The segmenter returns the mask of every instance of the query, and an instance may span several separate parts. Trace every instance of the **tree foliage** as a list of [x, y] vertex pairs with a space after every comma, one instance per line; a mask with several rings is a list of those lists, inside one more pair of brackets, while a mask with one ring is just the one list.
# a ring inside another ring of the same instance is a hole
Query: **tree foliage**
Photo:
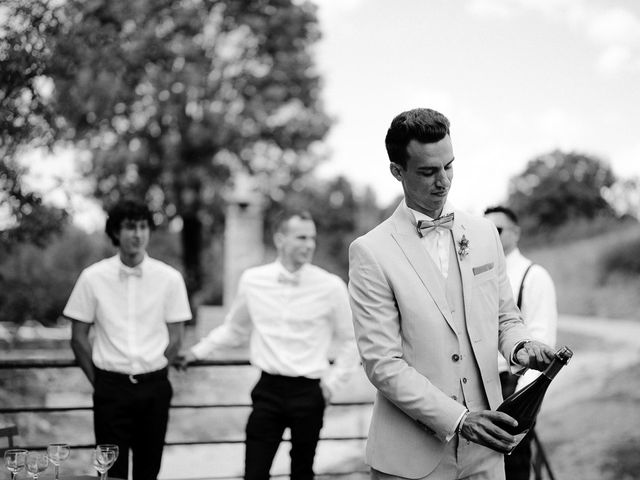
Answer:
[[173, 0], [69, 0], [64, 5], [65, 25], [53, 42], [57, 61], [51, 74], [55, 84], [55, 109], [67, 122], [66, 138], [92, 154], [86, 173], [95, 179], [97, 196], [108, 204], [124, 194], [136, 193], [145, 196], [166, 221], [177, 217], [183, 225], [183, 246], [188, 285], [192, 291], [200, 286], [200, 253], [203, 234], [222, 232], [224, 196], [236, 173], [243, 170], [258, 178], [261, 189], [270, 197], [281, 196], [281, 188], [312, 170], [320, 159], [316, 147], [331, 124], [319, 100], [320, 80], [314, 68], [310, 49], [319, 36], [314, 6], [309, 2], [286, 0], [188, 0], [177, 2]]
[[2, 260], [2, 273], [0, 277], [0, 320], [18, 323], [34, 318], [44, 324], [54, 324], [60, 315], [80, 270], [91, 260], [95, 261], [105, 251], [99, 246], [107, 244], [102, 241], [102, 236], [92, 237], [71, 227], [40, 249], [25, 243], [15, 245], [13, 253]]
[[51, 59], [51, 45], [47, 40], [57, 32], [60, 26], [58, 9], [50, 7], [47, 1], [27, 1], [6, 0], [0, 8], [0, 216], [2, 220], [0, 227], [0, 250], [5, 254], [18, 244], [25, 242], [43, 246], [53, 234], [60, 232], [67, 218], [67, 212], [62, 209], [45, 205], [40, 195], [25, 188], [23, 182], [24, 169], [18, 165], [17, 158], [23, 149], [53, 145], [57, 130], [56, 116], [47, 100], [50, 84], [47, 74]]
[[32, 147], [52, 145], [56, 130], [55, 114], [48, 100], [51, 85], [47, 74], [52, 61], [52, 46], [51, 40], [60, 30], [60, 9], [50, 6], [48, 0], [6, 0], [0, 8], [0, 112], [0, 158], [14, 158], [18, 150], [27, 145]]
[[613, 209], [605, 199], [606, 191], [616, 180], [610, 167], [601, 160], [593, 156], [574, 152], [566, 153], [556, 150], [535, 158], [528, 163], [524, 171], [510, 180], [508, 204], [520, 215], [522, 229], [527, 233], [534, 233], [543, 230], [551, 230], [571, 221], [595, 218], [601, 216], [610, 217], [614, 216]]
[[21, 180], [22, 171], [16, 167], [12, 167], [5, 161], [0, 161], [0, 206], [3, 210], [2, 215], [6, 217], [5, 222], [0, 229], [0, 263], [6, 255], [10, 254], [16, 245], [28, 243], [41, 247], [45, 246], [52, 235], [60, 233], [67, 221], [68, 215], [65, 210], [43, 204], [40, 194], [24, 190]]

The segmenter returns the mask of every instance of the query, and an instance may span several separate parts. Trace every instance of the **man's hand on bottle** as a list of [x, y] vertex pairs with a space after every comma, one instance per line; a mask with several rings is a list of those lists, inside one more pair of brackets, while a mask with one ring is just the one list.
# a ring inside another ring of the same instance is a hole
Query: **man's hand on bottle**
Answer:
[[515, 446], [518, 443], [515, 437], [502, 428], [509, 426], [516, 427], [518, 422], [510, 416], [502, 412], [486, 410], [484, 411], [470, 412], [464, 419], [460, 431], [460, 435], [464, 438], [475, 443], [485, 446], [501, 453], [509, 453]]
[[554, 357], [555, 352], [552, 348], [541, 342], [535, 340], [531, 340], [524, 343], [515, 353], [516, 360], [519, 365], [537, 370], [542, 371], [548, 367]]

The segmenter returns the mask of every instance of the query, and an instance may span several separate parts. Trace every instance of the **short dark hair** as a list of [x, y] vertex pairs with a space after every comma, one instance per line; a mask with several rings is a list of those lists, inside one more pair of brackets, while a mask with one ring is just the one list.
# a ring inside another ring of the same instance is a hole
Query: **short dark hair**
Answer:
[[137, 221], [142, 220], [146, 220], [150, 229], [154, 229], [155, 226], [151, 212], [145, 203], [137, 199], [124, 199], [117, 202], [114, 206], [109, 209], [105, 227], [105, 231], [111, 240], [114, 246], [119, 247], [118, 233], [124, 220], [129, 220]]
[[450, 134], [450, 122], [444, 115], [434, 110], [426, 108], [418, 108], [401, 113], [394, 118], [387, 132], [385, 139], [385, 144], [390, 161], [399, 165], [405, 169], [408, 156], [407, 147], [411, 140], [416, 140], [423, 143], [435, 143], [443, 139], [445, 136]]
[[507, 216], [515, 225], [519, 225], [518, 218], [515, 212], [509, 208], [504, 206], [499, 205], [497, 206], [489, 207], [484, 210], [484, 216], [492, 213], [501, 213]]
[[304, 220], [308, 220], [314, 222], [313, 218], [309, 211], [302, 209], [287, 209], [279, 212], [274, 216], [273, 228], [273, 232], [275, 233], [284, 231], [284, 227], [291, 218], [298, 217]]

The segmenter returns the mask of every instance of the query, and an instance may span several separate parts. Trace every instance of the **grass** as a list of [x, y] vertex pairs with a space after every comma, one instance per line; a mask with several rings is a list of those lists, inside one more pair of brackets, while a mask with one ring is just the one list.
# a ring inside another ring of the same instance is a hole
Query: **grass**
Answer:
[[558, 300], [558, 308], [560, 313], [613, 318], [639, 318], [640, 306], [640, 275], [606, 274], [603, 270], [603, 259], [619, 245], [640, 238], [640, 224], [631, 224], [598, 236], [565, 243], [557, 243], [551, 246], [523, 249], [524, 254], [547, 269], [555, 282]]

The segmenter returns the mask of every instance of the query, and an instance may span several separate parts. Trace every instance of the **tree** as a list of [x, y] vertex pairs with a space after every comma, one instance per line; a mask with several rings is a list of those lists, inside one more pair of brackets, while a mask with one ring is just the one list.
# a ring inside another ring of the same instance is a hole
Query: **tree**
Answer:
[[553, 229], [571, 220], [592, 219], [598, 216], [614, 217], [614, 211], [605, 198], [605, 192], [616, 180], [610, 167], [601, 160], [593, 156], [574, 152], [566, 153], [556, 150], [535, 158], [528, 163], [524, 171], [510, 180], [508, 204], [518, 213], [521, 219], [521, 225], [525, 233], [533, 233]]
[[49, 206], [44, 204], [39, 194], [25, 190], [21, 183], [22, 170], [12, 166], [4, 159], [0, 164], [0, 210], [4, 218], [3, 223], [0, 227], [0, 263], [9, 255], [18, 244], [29, 243], [42, 248], [46, 245], [51, 236], [61, 233], [68, 219], [68, 213], [63, 209]]
[[49, 7], [48, 2], [37, 0], [29, 1], [7, 0], [0, 8], [0, 218], [0, 255], [5, 255], [20, 243], [29, 243], [44, 247], [51, 235], [61, 232], [68, 217], [66, 210], [45, 205], [40, 195], [25, 188], [22, 181], [24, 170], [17, 162], [19, 155], [27, 148], [51, 146], [55, 140], [57, 129], [56, 117], [48, 102], [49, 83], [46, 74], [51, 58], [51, 45], [46, 41], [60, 28], [59, 9]]
[[316, 146], [328, 130], [330, 122], [319, 101], [320, 79], [313, 66], [310, 48], [319, 37], [315, 8], [311, 3], [289, 0], [196, 0], [177, 2], [170, 0], [68, 0], [64, 6], [66, 28], [58, 32], [53, 40], [57, 62], [51, 74], [55, 84], [55, 107], [69, 125], [66, 138], [92, 154], [85, 173], [96, 180], [96, 195], [107, 204], [128, 193], [144, 194], [165, 222], [178, 221], [182, 226], [184, 265], [189, 292], [199, 290], [202, 280], [200, 253], [204, 234], [220, 235], [224, 224], [224, 196], [236, 173], [243, 170], [257, 178], [266, 196], [279, 197], [281, 188], [311, 171], [322, 157]]
[[640, 177], [631, 177], [633, 178], [619, 179], [604, 193], [607, 200], [615, 210], [617, 214], [624, 218], [631, 218], [640, 219]]

